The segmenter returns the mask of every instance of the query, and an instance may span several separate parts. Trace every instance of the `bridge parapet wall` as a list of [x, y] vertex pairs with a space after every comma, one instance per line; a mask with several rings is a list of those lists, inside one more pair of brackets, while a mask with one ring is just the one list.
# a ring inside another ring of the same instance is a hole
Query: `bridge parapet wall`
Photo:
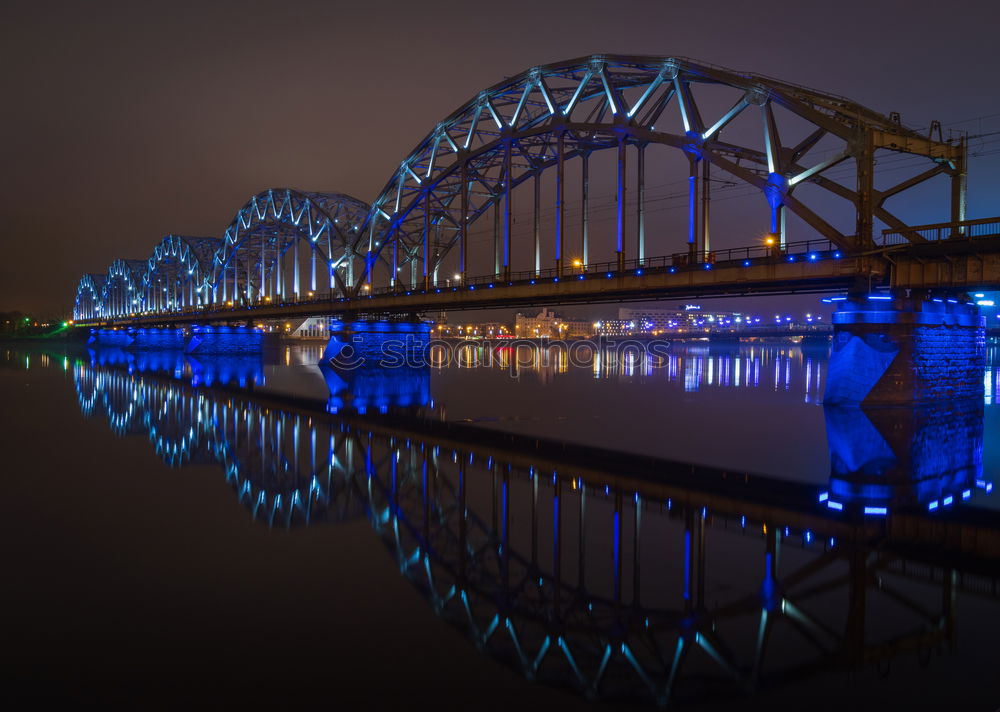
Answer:
[[898, 298], [871, 296], [843, 301], [833, 316], [834, 331], [824, 403], [834, 405], [912, 405], [958, 399], [981, 398], [983, 390], [983, 370], [985, 366], [985, 324], [976, 305], [951, 298]]
[[183, 328], [136, 328], [127, 330], [132, 339], [131, 346], [137, 349], [158, 350], [184, 350], [187, 334]]
[[192, 335], [185, 348], [185, 353], [204, 354], [253, 354], [260, 353], [264, 347], [264, 334], [260, 329], [248, 327], [210, 326], [199, 326], [192, 327]]
[[430, 324], [418, 321], [330, 321], [330, 340], [324, 352], [321, 363], [342, 370], [385, 368], [420, 367], [427, 363], [425, 352], [430, 339]]
[[91, 333], [87, 344], [108, 347], [126, 348], [132, 345], [134, 339], [128, 329], [91, 329]]

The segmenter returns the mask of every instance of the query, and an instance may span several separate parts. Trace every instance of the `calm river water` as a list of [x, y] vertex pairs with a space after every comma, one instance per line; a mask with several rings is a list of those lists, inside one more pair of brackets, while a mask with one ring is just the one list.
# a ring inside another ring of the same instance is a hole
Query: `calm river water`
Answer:
[[163, 708], [196, 706], [396, 708], [431, 705], [448, 709], [575, 708], [668, 704], [691, 709], [996, 709], [1000, 704], [996, 639], [1000, 638], [1000, 568], [995, 557], [1000, 517], [991, 484], [998, 467], [1000, 357], [991, 348], [982, 401], [912, 411], [823, 408], [826, 349], [777, 344], [732, 346], [674, 345], [660, 358], [596, 351], [581, 361], [555, 349], [518, 353], [505, 349], [470, 350], [463, 365], [346, 373], [317, 368], [321, 346], [294, 346], [258, 357], [187, 357], [180, 353], [0, 346], [3, 472], [2, 699], [24, 706], [48, 702]]

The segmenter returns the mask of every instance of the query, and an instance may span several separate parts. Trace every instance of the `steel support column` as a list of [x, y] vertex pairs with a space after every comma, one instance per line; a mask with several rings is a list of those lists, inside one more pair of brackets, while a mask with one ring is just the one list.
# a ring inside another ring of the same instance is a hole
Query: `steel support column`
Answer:
[[300, 294], [300, 276], [299, 253], [299, 239], [295, 239], [293, 243], [293, 293], [297, 301]]
[[863, 133], [861, 154], [857, 156], [856, 162], [858, 203], [857, 208], [857, 224], [856, 237], [858, 249], [865, 250], [874, 247], [873, 229], [874, 197], [874, 156], [873, 139], [870, 129]]
[[512, 140], [508, 139], [505, 143], [505, 149], [503, 173], [504, 179], [503, 250], [503, 278], [509, 281], [511, 269], [511, 245], [512, 213], [512, 177], [511, 162]]
[[642, 143], [637, 145], [637, 259], [640, 266], [644, 264], [645, 254], [645, 212], [644, 208], [645, 196], [645, 154], [646, 144]]
[[496, 276], [501, 273], [500, 214], [500, 199], [498, 195], [494, 195], [493, 204], [493, 254], [494, 270], [493, 274]]
[[[961, 157], [955, 161], [954, 170], [951, 176], [951, 222], [957, 222], [966, 220], [967, 167], [966, 165], [967, 153], [966, 140], [964, 135], [960, 142]], [[952, 237], [962, 236], [966, 228], [958, 228]]]
[[688, 225], [688, 243], [689, 253], [692, 261], [696, 259], [698, 230], [698, 197], [699, 187], [698, 183], [699, 173], [699, 165], [700, 159], [694, 155], [688, 154], [689, 164], [689, 175], [688, 182], [689, 186]]
[[618, 139], [617, 170], [617, 188], [616, 243], [616, 253], [617, 267], [619, 271], [624, 270], [624, 243], [625, 221], [626, 173], [626, 146], [624, 134], [619, 134]]
[[[398, 249], [399, 241], [397, 232], [396, 239], [392, 239], [392, 250], [391, 252], [392, 258], [390, 270], [391, 272], [389, 282], [390, 286], [394, 291], [398, 285], [399, 264], [398, 257]], [[371, 269], [374, 270], [374, 264]]]
[[710, 225], [709, 221], [710, 215], [710, 161], [706, 160], [702, 160], [702, 186], [701, 205], [702, 209], [701, 214], [701, 240], [700, 251], [707, 254], [711, 250], [710, 243]]
[[430, 213], [428, 203], [430, 198], [429, 194], [425, 189], [425, 194], [423, 202], [423, 238], [422, 242], [423, 260], [423, 289], [428, 289], [430, 285], [429, 283], [430, 243]]
[[460, 200], [461, 204], [460, 227], [459, 271], [463, 285], [465, 283], [467, 275], [468, 241], [468, 177], [467, 160], [464, 155], [461, 157], [460, 178], [461, 182], [460, 189]]
[[[310, 282], [312, 291], [315, 291], [317, 287], [316, 276], [316, 250], [314, 245], [310, 251], [311, 257], [311, 280]], [[371, 269], [374, 270], [374, 265], [372, 265]], [[369, 275], [369, 280], [371, 279], [371, 275]]]
[[585, 151], [581, 157], [582, 162], [581, 195], [582, 202], [581, 211], [581, 259], [583, 268], [586, 269], [589, 261], [589, 152]]
[[555, 234], [555, 261], [556, 273], [560, 278], [563, 274], [564, 244], [564, 210], [565, 206], [564, 195], [565, 174], [564, 169], [564, 129], [558, 132], [557, 145], [556, 197]]
[[537, 278], [541, 269], [540, 226], [540, 179], [541, 173], [537, 168], [533, 180], [534, 203], [533, 210], [533, 236], [534, 258], [534, 273]]

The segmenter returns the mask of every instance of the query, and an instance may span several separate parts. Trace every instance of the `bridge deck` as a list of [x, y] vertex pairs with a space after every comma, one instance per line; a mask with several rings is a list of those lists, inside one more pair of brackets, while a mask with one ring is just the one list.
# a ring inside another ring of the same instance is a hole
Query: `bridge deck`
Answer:
[[623, 271], [574, 273], [560, 277], [526, 278], [514, 281], [486, 280], [460, 287], [450, 286], [427, 289], [400, 289], [350, 298], [331, 298], [329, 294], [296, 301], [258, 303], [250, 306], [217, 307], [107, 319], [82, 320], [80, 324], [153, 326], [212, 321], [250, 321], [341, 314], [392, 314], [471, 309], [506, 308], [563, 304], [640, 301], [761, 294], [814, 293], [851, 289], [863, 277], [866, 283], [881, 283], [886, 277], [885, 263], [877, 257], [865, 256], [851, 257], [830, 251], [759, 260], [733, 260], [683, 268], [667, 266], [637, 268]]
[[681, 254], [647, 259], [641, 267], [634, 260], [623, 269], [608, 265], [592, 265], [585, 271], [569, 269], [557, 277], [552, 269], [538, 275], [519, 273], [508, 278], [496, 276], [469, 278], [460, 286], [440, 286], [427, 289], [401, 287], [362, 292], [353, 298], [321, 293], [312, 297], [182, 309], [177, 311], [80, 320], [81, 325], [107, 325], [162, 326], [212, 322], [250, 322], [273, 319], [279, 320], [328, 315], [387, 315], [442, 311], [539, 306], [798, 293], [819, 293], [858, 289], [866, 292], [877, 287], [965, 291], [1000, 288], [1000, 235], [993, 234], [906, 245], [888, 245], [865, 254], [845, 254], [826, 242], [827, 249], [815, 251], [813, 242], [789, 245], [790, 251], [759, 258], [760, 247], [719, 251], [720, 261], [688, 263]]

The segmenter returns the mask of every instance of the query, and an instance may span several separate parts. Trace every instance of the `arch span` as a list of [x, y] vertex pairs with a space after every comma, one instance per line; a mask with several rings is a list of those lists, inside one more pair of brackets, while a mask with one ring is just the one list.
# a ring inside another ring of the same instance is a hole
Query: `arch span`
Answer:
[[214, 257], [221, 244], [219, 238], [166, 235], [154, 249], [146, 264], [142, 279], [143, 287], [143, 312], [162, 312], [209, 304], [209, 288]]
[[[738, 72], [679, 57], [594, 55], [532, 68], [480, 92], [436, 125], [401, 163], [371, 206], [348, 195], [274, 188], [255, 195], [237, 212], [206, 266], [210, 238], [182, 238], [162, 243], [143, 269], [146, 293], [136, 293], [127, 259], [117, 261], [107, 275], [100, 309], [86, 312], [111, 318], [145, 310], [173, 311], [210, 304], [286, 301], [328, 288], [333, 296], [354, 297], [373, 287], [426, 289], [475, 276], [527, 278], [553, 266], [556, 275], [600, 262], [643, 267], [651, 257], [681, 258], [685, 264], [712, 263], [719, 214], [711, 201], [720, 184], [745, 187], [761, 200], [738, 223], [739, 249], [759, 240], [781, 250], [791, 232], [802, 231], [801, 239], [823, 238], [845, 253], [873, 248], [877, 223], [913, 244], [925, 239], [885, 203], [942, 175], [950, 184], [943, 193], [954, 223], [965, 220], [965, 143], [904, 128], [897, 115], [886, 116], [845, 98], [757, 74]], [[650, 217], [647, 175], [662, 181], [661, 161], [678, 161], [677, 193], [656, 200], [674, 200], [683, 218], [670, 226]], [[172, 265], [160, 285], [163, 257], [175, 248], [189, 250], [198, 273], [178, 288]], [[902, 180], [876, 176], [876, 155], [888, 152], [910, 156], [913, 174]], [[492, 213], [481, 240], [470, 239], [471, 227]], [[595, 206], [593, 191], [607, 186], [609, 204]], [[594, 213], [604, 210], [599, 227]]]
[[344, 194], [307, 192], [284, 188], [267, 190], [252, 197], [237, 214], [226, 231], [214, 259], [212, 289], [217, 302], [279, 300], [325, 287], [346, 295], [355, 281], [355, 261], [363, 263], [365, 252], [358, 247], [363, 243], [361, 227], [369, 211], [368, 204]]
[[[642, 262], [652, 247], [643, 210], [647, 148], [658, 144], [680, 151], [687, 161], [688, 227], [683, 239], [654, 245], [660, 255], [685, 249], [694, 255], [710, 252], [709, 207], [713, 173], [756, 189], [762, 197], [761, 224], [782, 245], [786, 242], [786, 215], [791, 212], [813, 233], [848, 251], [871, 246], [874, 219], [905, 232], [908, 225], [885, 208], [886, 200], [939, 174], [951, 176], [952, 219], [964, 219], [965, 146], [933, 140], [904, 127], [900, 122], [845, 98], [755, 74], [737, 72], [681, 58], [595, 55], [529, 69], [478, 94], [438, 124], [405, 159], [374, 202], [364, 227], [368, 238], [369, 267], [365, 279], [376, 279], [374, 258], [389, 251], [388, 281], [393, 282], [402, 265], [411, 265], [411, 284], [433, 286], [446, 256], [457, 250], [453, 266], [464, 278], [471, 262], [470, 226], [494, 208], [493, 243], [488, 262], [497, 276], [510, 274], [514, 249], [530, 252], [532, 270], [553, 264], [561, 272], [567, 257], [566, 172], [568, 162], [582, 163], [582, 229], [574, 237], [573, 253], [586, 266], [592, 246], [587, 224], [588, 158], [602, 149], [617, 152], [611, 181], [616, 187], [610, 240], [619, 265], [627, 257]], [[875, 151], [903, 152], [927, 159], [924, 173], [875, 191]], [[852, 232], [836, 227], [795, 189], [809, 183], [843, 202], [855, 215]], [[543, 254], [539, 223], [540, 175], [547, 171], [555, 172], [553, 244], [550, 254]], [[527, 243], [512, 244], [512, 207], [514, 190], [525, 183], [535, 212]], [[710, 111], [697, 95], [704, 89], [729, 89], [731, 102]], [[830, 178], [830, 168], [851, 165], [855, 186]], [[784, 133], [783, 123], [796, 123], [799, 137], [785, 143], [792, 132]], [[626, 195], [626, 176], [635, 176], [634, 195]], [[921, 237], [910, 231], [907, 238], [918, 243]], [[742, 120], [740, 133], [729, 129]]]
[[94, 319], [100, 317], [102, 313], [102, 301], [103, 289], [106, 278], [104, 274], [90, 273], [83, 275], [78, 285], [74, 304], [73, 315], [74, 320]]
[[108, 271], [103, 286], [101, 315], [107, 317], [122, 316], [141, 312], [143, 308], [142, 279], [146, 264], [146, 260], [124, 259], [118, 259], [113, 262]]

